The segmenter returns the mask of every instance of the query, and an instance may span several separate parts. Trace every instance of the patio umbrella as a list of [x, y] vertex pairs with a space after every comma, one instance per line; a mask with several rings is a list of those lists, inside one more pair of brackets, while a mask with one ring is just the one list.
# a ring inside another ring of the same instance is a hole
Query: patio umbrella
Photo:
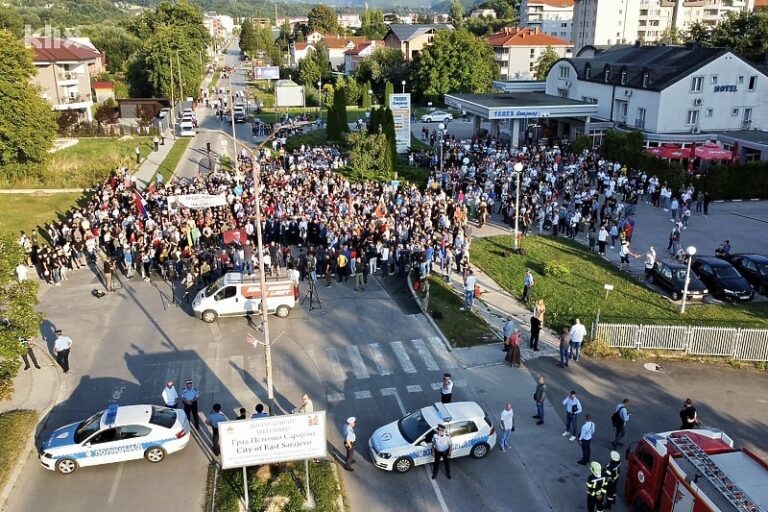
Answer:
[[706, 143], [695, 148], [696, 157], [705, 160], [731, 160], [733, 157], [733, 152], [725, 149], [713, 143]]

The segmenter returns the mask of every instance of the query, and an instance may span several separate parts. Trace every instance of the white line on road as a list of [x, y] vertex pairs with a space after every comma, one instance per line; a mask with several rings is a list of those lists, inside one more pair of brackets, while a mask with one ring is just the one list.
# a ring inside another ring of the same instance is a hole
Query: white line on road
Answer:
[[[427, 476], [432, 485], [442, 512], [449, 512], [445, 500], [439, 487], [436, 481], [431, 479], [431, 477], [427, 464], [423, 467]], [[385, 388], [380, 390], [383, 396], [394, 396], [400, 409], [402, 415], [406, 415], [407, 412], [400, 398], [396, 388]]]
[[406, 351], [402, 342], [396, 341], [398, 342], [391, 342], [389, 343], [399, 362], [401, 366], [406, 373], [416, 373], [416, 370], [411, 360]]
[[407, 385], [406, 388], [409, 393], [417, 393], [422, 392], [422, 389], [420, 385]]
[[359, 349], [357, 346], [348, 346], [347, 348], [348, 356], [350, 360], [352, 365], [352, 369], [357, 379], [365, 379], [369, 378], [369, 374], [366, 367], [363, 359]]
[[110, 492], [108, 499], [108, 503], [113, 503], [115, 499], [125, 463], [124, 462], [119, 464]]
[[436, 337], [429, 337], [428, 340], [429, 341], [434, 353], [436, 354], [441, 361], [444, 367], [451, 369], [458, 368], [458, 365], [453, 357], [448, 352], [443, 342], [440, 338]]
[[372, 398], [372, 396], [371, 392], [367, 390], [362, 390], [364, 391], [356, 391], [355, 390], [354, 395], [356, 399], [363, 399]]
[[325, 350], [327, 356], [329, 360], [333, 375], [336, 381], [344, 381], [346, 377], [345, 373], [340, 363], [336, 349], [332, 348], [328, 348]]
[[372, 358], [377, 368], [378, 373], [383, 376], [387, 376], [391, 374], [391, 372], [385, 360], [379, 343], [372, 343], [368, 345], [368, 346], [372, 354]]
[[439, 382], [437, 383], [431, 383], [431, 386], [432, 390], [437, 390], [441, 389], [442, 385], [443, 384]]
[[425, 342], [421, 339], [412, 339], [411, 342], [422, 360], [429, 371], [439, 371], [439, 366], [430, 353], [426, 346]]

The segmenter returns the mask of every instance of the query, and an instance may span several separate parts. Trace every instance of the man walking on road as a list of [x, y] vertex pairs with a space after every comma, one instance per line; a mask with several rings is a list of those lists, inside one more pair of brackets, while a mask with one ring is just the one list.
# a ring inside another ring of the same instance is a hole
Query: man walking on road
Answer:
[[524, 277], [524, 284], [522, 296], [522, 301], [527, 302], [530, 297], [530, 291], [534, 284], [534, 280], [531, 269], [527, 269], [526, 274]]
[[591, 416], [591, 414], [586, 414], [586, 420], [580, 431], [579, 440], [582, 452], [582, 458], [577, 463], [581, 465], [585, 465], [589, 464], [591, 456], [591, 441], [594, 435], [596, 428]]
[[433, 447], [434, 464], [433, 465], [432, 480], [436, 479], [439, 469], [440, 460], [444, 461], [446, 475], [448, 479], [451, 479], [450, 466], [450, 458], [452, 450], [452, 441], [449, 434], [446, 431], [445, 425], [439, 424], [437, 428], [437, 432], [432, 441]]
[[535, 391], [533, 397], [536, 403], [537, 410], [537, 414], [533, 418], [537, 419], [537, 425], [542, 425], [544, 422], [544, 403], [546, 399], [546, 394], [547, 386], [545, 383], [545, 379], [543, 375], [538, 375], [538, 384]]
[[510, 446], [508, 442], [511, 434], [515, 430], [514, 415], [511, 402], [507, 402], [504, 409], [502, 411], [500, 417], [502, 432], [500, 443], [500, 447], [502, 452], [506, 451]]
[[212, 448], [214, 455], [218, 456], [220, 454], [219, 437], [219, 423], [223, 421], [228, 421], [228, 418], [221, 411], [221, 406], [218, 402], [213, 405], [212, 412], [207, 416], [206, 422], [212, 429]]
[[566, 411], [566, 428], [562, 435], [563, 436], [567, 436], [570, 434], [569, 442], [576, 440], [578, 424], [578, 416], [582, 411], [582, 407], [580, 402], [576, 396], [576, 392], [572, 390], [569, 395], [562, 402]]
[[174, 386], [174, 382], [169, 380], [166, 385], [161, 394], [164, 402], [165, 406], [171, 408], [177, 408], [178, 402], [178, 393]]
[[354, 457], [356, 437], [354, 430], [356, 419], [354, 416], [347, 419], [342, 432], [344, 440], [344, 446], [346, 451], [345, 458], [345, 470], [352, 472], [354, 471], [351, 465], [354, 461], [353, 457]]
[[630, 414], [628, 411], [629, 399], [625, 398], [622, 402], [616, 405], [615, 410], [611, 418], [615, 431], [614, 439], [611, 444], [614, 448], [623, 445], [622, 439], [625, 437], [625, 428], [626, 424], [629, 420]]
[[61, 367], [65, 374], [69, 372], [69, 357], [71, 348], [73, 343], [70, 337], [63, 335], [62, 330], [55, 330], [57, 337], [54, 344], [54, 353], [57, 362]]
[[570, 337], [571, 357], [573, 361], [578, 361], [580, 352], [581, 345], [586, 334], [586, 327], [581, 323], [579, 318], [576, 318], [570, 330]]
[[193, 381], [189, 378], [186, 382], [186, 386], [181, 395], [184, 411], [190, 422], [194, 422], [195, 428], [200, 429], [198, 407], [198, 401], [200, 394], [198, 390], [193, 385]]
[[451, 403], [452, 399], [452, 391], [454, 384], [449, 373], [444, 373], [443, 378], [441, 389], [441, 403]]

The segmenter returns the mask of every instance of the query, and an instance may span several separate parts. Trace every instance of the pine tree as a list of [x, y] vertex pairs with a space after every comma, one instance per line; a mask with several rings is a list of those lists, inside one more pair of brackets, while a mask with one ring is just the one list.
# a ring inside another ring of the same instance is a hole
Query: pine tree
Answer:
[[350, 129], [347, 119], [346, 91], [344, 87], [338, 87], [334, 93], [334, 112], [337, 117], [337, 124], [339, 132], [339, 139], [345, 133], [349, 133]]
[[362, 92], [362, 108], [366, 110], [370, 110], [372, 105], [371, 104], [371, 94], [368, 93], [371, 91], [371, 81], [366, 81], [364, 86], [364, 90]]
[[389, 151], [389, 160], [391, 164], [390, 168], [394, 173], [397, 157], [396, 136], [394, 119], [392, 110], [388, 107], [384, 111], [384, 125], [383, 132], [387, 139], [387, 143]]
[[391, 82], [387, 82], [385, 86], [385, 93], [383, 106], [387, 108], [389, 108], [390, 102], [389, 104], [389, 99], [392, 94], [394, 94], [394, 86]]
[[338, 140], [340, 137], [340, 129], [338, 126], [338, 117], [336, 114], [337, 103], [336, 98], [336, 93], [334, 90], [333, 101], [327, 110], [326, 127], [326, 133], [329, 140]]

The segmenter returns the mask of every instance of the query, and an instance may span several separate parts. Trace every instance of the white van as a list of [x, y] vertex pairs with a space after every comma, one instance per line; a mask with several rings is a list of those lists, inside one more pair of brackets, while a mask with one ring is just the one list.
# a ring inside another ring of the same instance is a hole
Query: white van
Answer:
[[[193, 302], [193, 309], [195, 316], [209, 323], [215, 321], [217, 317], [236, 316], [242, 316], [261, 313], [261, 289], [258, 274], [249, 276], [236, 272], [230, 272], [199, 292]], [[284, 277], [275, 278], [271, 277], [266, 279], [267, 301], [267, 310], [281, 318], [287, 317], [296, 303], [294, 295], [293, 284], [288, 278]]]
[[183, 137], [195, 137], [196, 133], [193, 123], [190, 121], [183, 121], [179, 123], [179, 135]]

